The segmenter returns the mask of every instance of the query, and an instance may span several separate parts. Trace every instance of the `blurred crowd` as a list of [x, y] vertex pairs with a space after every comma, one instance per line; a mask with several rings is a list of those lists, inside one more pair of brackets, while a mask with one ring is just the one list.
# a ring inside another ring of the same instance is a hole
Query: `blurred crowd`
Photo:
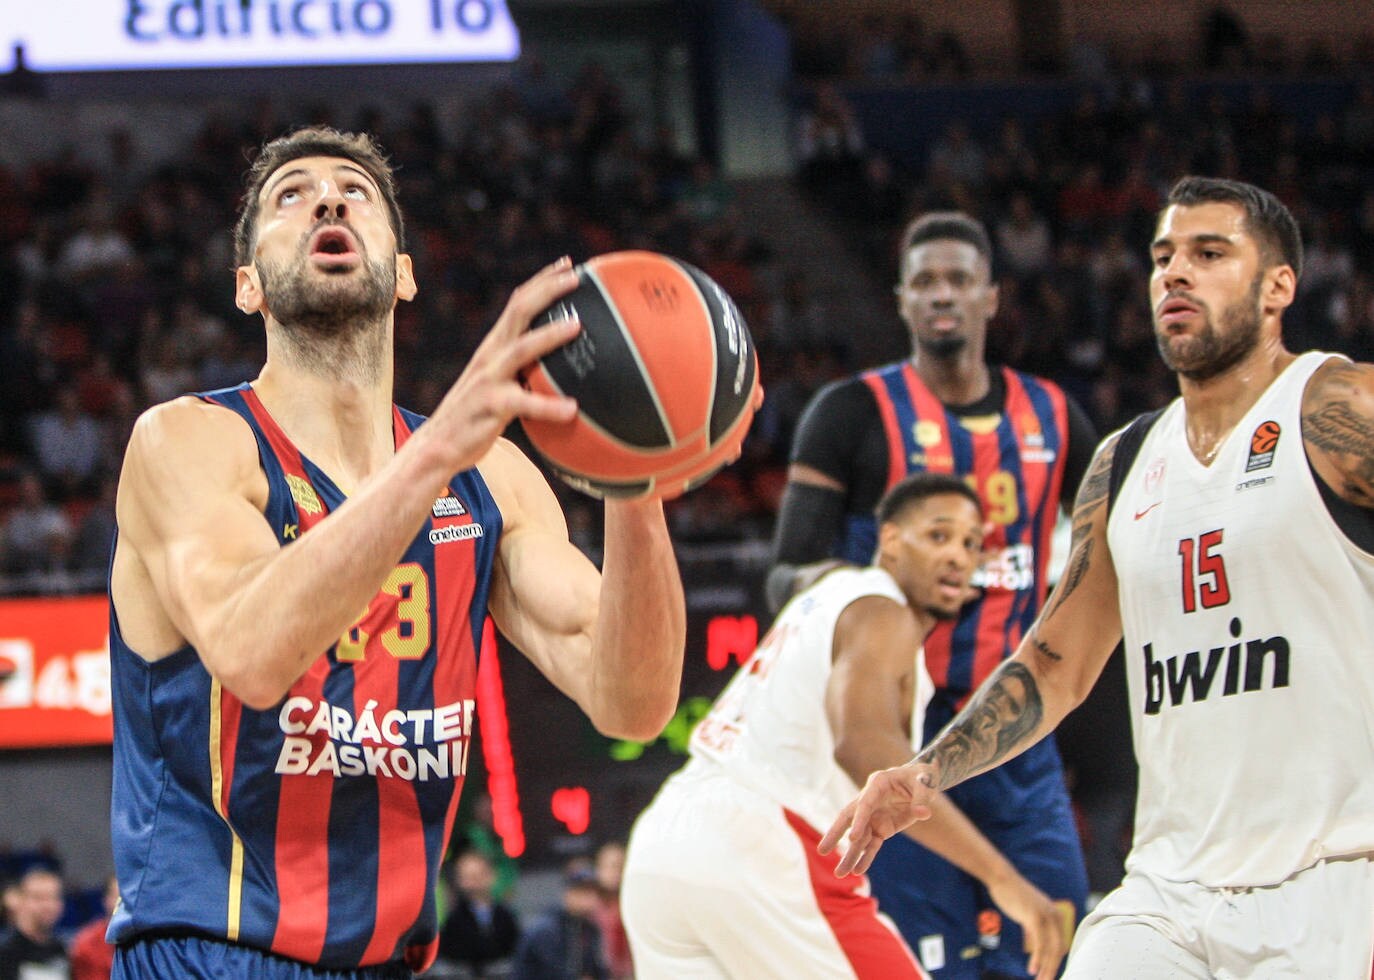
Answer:
[[[428, 980], [632, 980], [634, 971], [618, 903], [626, 848], [618, 839], [605, 842], [593, 852], [569, 859], [560, 874], [554, 899], [544, 905], [526, 903], [525, 912], [515, 900], [519, 872], [492, 836], [480, 834], [481, 820], [455, 835], [455, 856], [446, 863], [436, 891], [442, 919], [436, 963], [422, 975]], [[100, 888], [74, 891], [67, 886], [60, 858], [52, 847], [36, 851], [0, 850], [0, 979], [110, 980], [114, 948], [104, 940], [120, 892], [113, 877]]]
[[[779, 496], [793, 427], [817, 387], [855, 368], [854, 330], [898, 331], [897, 321], [859, 325], [825, 302], [787, 254], [785, 232], [755, 227], [709, 159], [680, 152], [678, 133], [650, 126], [631, 109], [618, 82], [594, 62], [560, 85], [532, 57], [507, 81], [478, 94], [451, 118], [425, 101], [397, 113], [365, 108], [349, 119], [328, 106], [288, 110], [268, 101], [208, 113], [195, 136], [153, 160], [135, 119], [103, 133], [72, 134], [102, 152], [78, 154], [69, 144], [24, 167], [0, 168], [0, 559], [0, 594], [101, 590], [113, 525], [113, 489], [129, 427], [147, 405], [255, 377], [263, 355], [262, 325], [233, 307], [230, 232], [246, 162], [256, 146], [294, 124], [320, 122], [376, 133], [395, 161], [421, 293], [396, 313], [397, 401], [422, 412], [433, 407], [518, 282], [561, 253], [581, 258], [620, 248], [649, 248], [680, 256], [708, 272], [737, 300], [756, 338], [768, 398], [738, 463], [669, 509], [679, 541], [766, 541]], [[1187, 171], [1245, 178], [1274, 190], [1301, 219], [1308, 255], [1297, 308], [1287, 317], [1291, 347], [1322, 346], [1374, 359], [1374, 73], [1359, 61], [1334, 67], [1349, 79], [1339, 103], [1308, 119], [1278, 105], [1263, 83], [1197, 100], [1187, 82], [1126, 75], [1086, 85], [1069, 111], [1003, 117], [995, 127], [952, 118], [926, 143], [893, 153], [902, 136], [861, 122], [844, 85], [825, 79], [806, 86], [797, 111], [796, 180], [812, 202], [830, 215], [872, 278], [853, 287], [881, 294], [895, 278], [897, 233], [913, 213], [932, 208], [960, 208], [982, 218], [993, 236], [1002, 303], [990, 337], [991, 356], [1054, 378], [1075, 394], [1104, 432], [1172, 396], [1172, 383], [1154, 351], [1146, 290], [1146, 250], [1155, 211], [1171, 180]], [[599, 544], [600, 507], [560, 486], [574, 539], [592, 553]]]

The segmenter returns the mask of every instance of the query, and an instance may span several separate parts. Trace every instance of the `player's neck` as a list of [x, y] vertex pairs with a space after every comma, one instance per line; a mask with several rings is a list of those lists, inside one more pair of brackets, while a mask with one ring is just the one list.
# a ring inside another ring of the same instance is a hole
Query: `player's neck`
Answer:
[[1296, 356], [1283, 347], [1281, 341], [1276, 339], [1269, 342], [1261, 342], [1248, 356], [1219, 375], [1200, 381], [1179, 376], [1180, 392], [1184, 402], [1188, 441], [1195, 455], [1205, 464], [1209, 464], [1231, 431]]
[[917, 374], [937, 399], [943, 404], [957, 406], [972, 404], [987, 395], [991, 384], [991, 375], [981, 350], [974, 350], [971, 345], [947, 357], [936, 356], [927, 351], [918, 350], [912, 358]]
[[392, 409], [392, 377], [389, 368], [371, 384], [352, 378], [328, 377], [316, 371], [304, 370], [287, 359], [274, 359], [269, 345], [269, 357], [253, 387], [266, 408], [294, 445], [324, 471], [347, 493], [383, 465], [395, 451]]

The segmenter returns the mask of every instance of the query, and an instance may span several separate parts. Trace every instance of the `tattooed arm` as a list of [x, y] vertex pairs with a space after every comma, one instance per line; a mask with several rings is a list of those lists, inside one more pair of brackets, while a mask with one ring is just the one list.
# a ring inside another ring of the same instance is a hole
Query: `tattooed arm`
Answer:
[[1332, 358], [1316, 371], [1307, 385], [1302, 404], [1302, 430], [1308, 458], [1321, 479], [1342, 499], [1362, 507], [1374, 507], [1374, 366]]
[[1085, 699], [1121, 634], [1116, 572], [1106, 542], [1108, 486], [1115, 444], [1113, 440], [1101, 446], [1079, 490], [1074, 509], [1071, 551], [1066, 570], [1053, 596], [1017, 650], [973, 694], [968, 704], [931, 743], [906, 765], [873, 773], [859, 797], [846, 806], [820, 843], [821, 854], [829, 853], [848, 832], [849, 844], [835, 871], [839, 874], [866, 872], [882, 842], [928, 814], [933, 796], [1026, 750], [1054, 729], [1063, 717]]

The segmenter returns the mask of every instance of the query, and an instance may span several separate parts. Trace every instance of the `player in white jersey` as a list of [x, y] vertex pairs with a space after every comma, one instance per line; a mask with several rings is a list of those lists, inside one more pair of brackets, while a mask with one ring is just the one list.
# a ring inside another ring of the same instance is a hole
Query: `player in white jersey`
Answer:
[[1060, 587], [1014, 657], [993, 674], [943, 733], [907, 765], [875, 774], [827, 833], [820, 850], [827, 854], [849, 835], [839, 871], [864, 870], [883, 839], [925, 814], [932, 794], [1017, 753], [1047, 733], [1085, 696], [1124, 631], [1136, 751], [1141, 769], [1135, 836], [1124, 882], [1084, 920], [1070, 953], [1066, 976], [1077, 978], [1367, 978], [1374, 950], [1374, 530], [1374, 367], [1316, 351], [1298, 357], [1283, 347], [1281, 317], [1293, 300], [1302, 262], [1296, 221], [1272, 195], [1246, 183], [1193, 177], [1177, 182], [1158, 221], [1150, 290], [1158, 349], [1178, 378], [1181, 397], [1155, 418], [1145, 417], [1105, 440], [1077, 496], [1071, 554]]
[[[897, 979], [926, 976], [893, 925], [879, 913], [863, 878], [839, 879], [816, 851], [821, 833], [870, 772], [906, 758], [919, 741], [931, 683], [922, 661], [921, 644], [937, 620], [954, 617], [969, 594], [970, 577], [979, 561], [984, 528], [976, 495], [957, 477], [921, 473], [894, 486], [878, 505], [879, 543], [873, 566], [835, 570], [793, 599], [693, 733], [688, 766], [669, 779], [631, 833], [621, 895], [622, 911], [638, 976], [646, 980], [801, 977]], [[1021, 876], [951, 803], [936, 800], [937, 818], [912, 835], [984, 882], [1001, 908], [1025, 928], [1033, 968], [1045, 980], [1056, 973], [1066, 946], [1062, 916], [1049, 899]]]

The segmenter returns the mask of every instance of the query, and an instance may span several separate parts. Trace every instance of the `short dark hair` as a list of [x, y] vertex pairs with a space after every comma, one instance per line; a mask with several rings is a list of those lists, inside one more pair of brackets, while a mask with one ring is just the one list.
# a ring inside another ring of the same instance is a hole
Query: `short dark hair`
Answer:
[[405, 251], [404, 222], [398, 201], [392, 168], [378, 143], [369, 134], [344, 132], [325, 125], [297, 129], [267, 143], [261, 148], [244, 177], [245, 186], [234, 234], [235, 258], [236, 267], [251, 263], [256, 236], [260, 193], [269, 176], [287, 162], [307, 156], [345, 157], [360, 166], [377, 184], [388, 211], [398, 250]]
[[906, 477], [888, 489], [876, 505], [874, 513], [879, 524], [891, 522], [897, 519], [909, 508], [932, 496], [947, 494], [955, 494], [967, 497], [982, 513], [982, 504], [974, 490], [961, 478], [952, 474], [925, 472], [917, 472]]
[[1299, 278], [1302, 272], [1303, 250], [1299, 226], [1289, 209], [1270, 192], [1249, 183], [1234, 180], [1189, 175], [1181, 178], [1170, 188], [1165, 207], [1175, 205], [1189, 207], [1207, 203], [1229, 203], [1237, 205], [1244, 211], [1247, 231], [1259, 240], [1263, 258], [1268, 265], [1288, 264]]
[[950, 239], [966, 242], [974, 247], [982, 258], [991, 266], [992, 250], [988, 234], [982, 223], [964, 212], [952, 211], [936, 211], [918, 216], [909, 223], [903, 233], [899, 255], [899, 264], [904, 261], [909, 250], [928, 241]]

